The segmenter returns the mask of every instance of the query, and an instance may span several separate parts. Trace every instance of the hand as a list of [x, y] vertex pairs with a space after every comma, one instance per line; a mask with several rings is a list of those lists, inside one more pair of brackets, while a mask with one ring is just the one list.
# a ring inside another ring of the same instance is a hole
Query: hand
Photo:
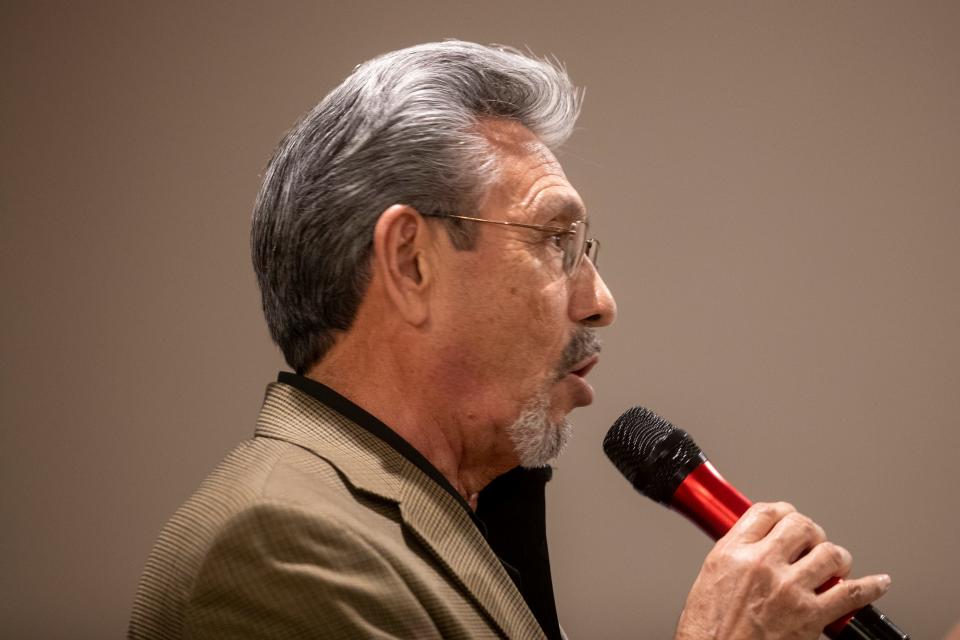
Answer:
[[951, 631], [948, 634], [945, 640], [960, 640], [960, 623], [953, 627]]
[[786, 503], [757, 503], [752, 506], [708, 554], [688, 597], [677, 628], [676, 640], [700, 640], [711, 638], [726, 640], [817, 640], [825, 626], [836, 619], [877, 599], [889, 589], [890, 576], [877, 575], [841, 582], [820, 594], [816, 593], [817, 588], [833, 576], [845, 578], [850, 571], [852, 558], [846, 550], [828, 541], [821, 527]]

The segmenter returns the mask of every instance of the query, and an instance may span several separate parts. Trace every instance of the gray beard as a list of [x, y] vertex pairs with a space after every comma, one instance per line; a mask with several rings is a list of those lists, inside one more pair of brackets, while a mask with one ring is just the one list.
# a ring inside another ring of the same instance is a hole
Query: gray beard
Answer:
[[541, 393], [530, 401], [522, 410], [519, 417], [506, 429], [520, 461], [520, 465], [525, 468], [543, 467], [560, 455], [571, 437], [573, 425], [565, 418], [561, 419], [559, 424], [551, 422], [548, 417], [549, 401], [547, 393]]
[[[517, 419], [506, 429], [523, 468], [532, 468], [543, 467], [560, 455], [572, 435], [572, 425], [565, 416], [557, 423], [552, 423], [549, 418], [549, 398], [548, 389], [544, 389], [523, 407]], [[600, 351], [600, 342], [593, 328], [582, 327], [575, 331], [561, 356], [555, 375], [554, 382], [560, 381], [574, 365], [590, 355]]]

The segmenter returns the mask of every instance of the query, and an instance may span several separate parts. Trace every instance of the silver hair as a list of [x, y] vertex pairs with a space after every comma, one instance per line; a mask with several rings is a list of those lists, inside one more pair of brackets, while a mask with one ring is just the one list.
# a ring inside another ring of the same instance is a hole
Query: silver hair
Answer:
[[[271, 335], [294, 370], [301, 374], [323, 358], [338, 334], [349, 329], [369, 281], [373, 231], [380, 214], [393, 204], [406, 204], [424, 213], [473, 210], [496, 175], [496, 158], [477, 127], [482, 118], [510, 118], [522, 123], [553, 151], [569, 137], [578, 116], [582, 94], [571, 83], [563, 67], [554, 61], [537, 59], [510, 48], [450, 40], [416, 46], [382, 55], [362, 64], [288, 132], [271, 158], [254, 209], [251, 237], [253, 262]], [[457, 249], [473, 248], [472, 231], [454, 221], [444, 222]]]

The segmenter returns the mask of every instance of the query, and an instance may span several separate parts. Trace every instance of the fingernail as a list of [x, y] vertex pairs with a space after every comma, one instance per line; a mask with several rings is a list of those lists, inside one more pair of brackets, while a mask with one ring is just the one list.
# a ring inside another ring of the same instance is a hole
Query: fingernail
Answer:
[[879, 580], [881, 587], [885, 590], [889, 588], [892, 580], [890, 576], [886, 574], [879, 576]]

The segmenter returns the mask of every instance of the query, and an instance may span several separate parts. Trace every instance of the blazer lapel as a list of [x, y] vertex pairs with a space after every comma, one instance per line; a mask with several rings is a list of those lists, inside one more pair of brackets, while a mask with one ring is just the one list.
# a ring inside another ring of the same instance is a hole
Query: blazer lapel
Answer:
[[422, 487], [420, 482], [402, 485], [400, 507], [403, 519], [421, 541], [476, 600], [508, 638], [544, 638], [541, 628], [499, 560], [462, 506], [425, 476], [420, 474], [432, 486]]
[[442, 566], [473, 598], [508, 638], [544, 638], [542, 630], [501, 563], [462, 506], [442, 488], [386, 443], [310, 396], [288, 385], [272, 382], [268, 387], [257, 428], [257, 435], [285, 440], [303, 447], [334, 464], [356, 488], [398, 504], [403, 521]]

